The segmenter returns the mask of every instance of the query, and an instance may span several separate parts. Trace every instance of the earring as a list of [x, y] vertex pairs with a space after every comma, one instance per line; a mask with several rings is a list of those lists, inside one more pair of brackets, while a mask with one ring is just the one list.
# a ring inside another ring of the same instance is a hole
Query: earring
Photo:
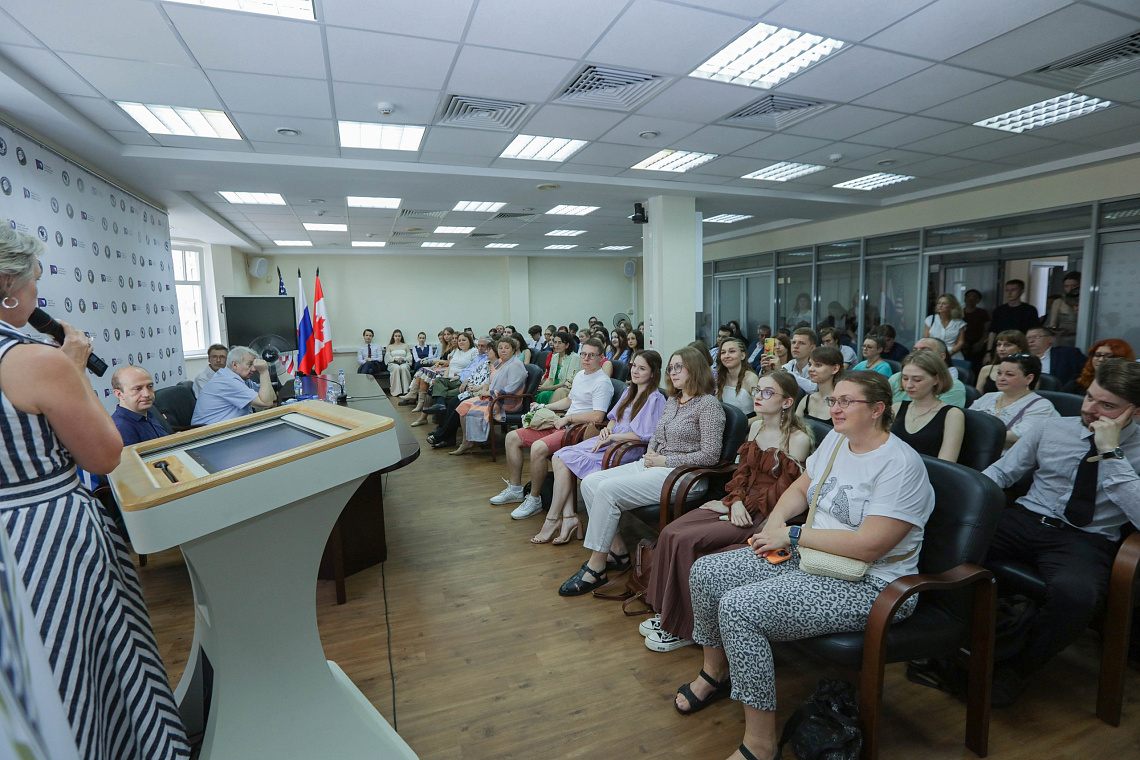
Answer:
[[5, 296], [0, 302], [0, 306], [4, 308], [9, 310], [14, 309], [18, 307], [19, 303], [18, 299], [9, 296]]
[[782, 407], [781, 410], [781, 427], [786, 423], [787, 417], [787, 407]]

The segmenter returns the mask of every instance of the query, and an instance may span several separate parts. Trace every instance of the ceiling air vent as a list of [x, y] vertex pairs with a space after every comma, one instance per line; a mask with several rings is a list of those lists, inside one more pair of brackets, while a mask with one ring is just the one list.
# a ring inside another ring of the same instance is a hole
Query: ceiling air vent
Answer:
[[1098, 83], [1114, 77], [1140, 70], [1140, 32], [1135, 32], [1130, 35], [1082, 53], [1057, 61], [1026, 75], [1026, 78], [1072, 90]]
[[724, 119], [725, 123], [737, 126], [753, 127], [771, 130], [778, 130], [832, 108], [831, 104], [789, 96], [772, 94], [763, 97]]
[[395, 232], [390, 236], [394, 239], [402, 239], [425, 238], [429, 237], [429, 233], [425, 232]]
[[426, 218], [441, 219], [445, 217], [448, 211], [433, 211], [409, 209], [400, 209], [399, 218]]
[[500, 239], [506, 236], [504, 233], [471, 233], [468, 237], [472, 238], [489, 239]]
[[588, 106], [617, 110], [629, 110], [655, 92], [667, 82], [666, 78], [654, 75], [595, 66], [586, 66], [555, 100], [564, 104]]
[[415, 242], [405, 241], [393, 241], [387, 243], [386, 249], [397, 248], [410, 248], [412, 247], [419, 248], [420, 244]]
[[535, 106], [525, 103], [456, 95], [452, 95], [446, 100], [435, 124], [456, 127], [506, 131], [516, 131], [521, 122], [530, 114]]
[[516, 220], [523, 223], [530, 222], [537, 218], [537, 214], [528, 213], [506, 212], [498, 213], [491, 218], [494, 220]]

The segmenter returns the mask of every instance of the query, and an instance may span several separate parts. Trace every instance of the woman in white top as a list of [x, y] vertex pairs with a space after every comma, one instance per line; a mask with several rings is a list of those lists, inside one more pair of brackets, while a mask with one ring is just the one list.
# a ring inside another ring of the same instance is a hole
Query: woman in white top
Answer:
[[385, 347], [384, 354], [390, 375], [390, 395], [395, 396], [403, 395], [409, 390], [411, 378], [412, 355], [409, 346], [406, 344], [401, 330], [397, 329], [392, 332], [389, 344]]
[[739, 409], [747, 416], [754, 413], [754, 406], [752, 392], [759, 380], [758, 376], [745, 361], [746, 346], [743, 340], [736, 338], [728, 338], [722, 344], [715, 359], [716, 373], [716, 398], [724, 403]]
[[935, 308], [935, 313], [925, 319], [924, 338], [937, 338], [943, 340], [949, 348], [948, 357], [962, 359], [961, 351], [965, 343], [965, 332], [966, 324], [962, 317], [962, 309], [956, 298], [951, 294], [946, 293], [938, 297]]
[[459, 372], [466, 368], [478, 353], [473, 334], [465, 333], [454, 333], [451, 338], [451, 349], [445, 358], [430, 360], [418, 371], [413, 379], [413, 391], [417, 393], [417, 405], [412, 411], [421, 413], [421, 418], [416, 421], [421, 424], [427, 422], [427, 415], [421, 410], [430, 404], [432, 384], [440, 377], [452, 379], [458, 378]]
[[970, 409], [993, 415], [1002, 420], [1007, 429], [1004, 449], [1008, 450], [1017, 440], [1046, 419], [1060, 416], [1051, 402], [1031, 391], [1041, 373], [1040, 359], [1030, 354], [1013, 354], [1001, 359], [994, 381], [999, 391], [983, 395], [971, 405]]

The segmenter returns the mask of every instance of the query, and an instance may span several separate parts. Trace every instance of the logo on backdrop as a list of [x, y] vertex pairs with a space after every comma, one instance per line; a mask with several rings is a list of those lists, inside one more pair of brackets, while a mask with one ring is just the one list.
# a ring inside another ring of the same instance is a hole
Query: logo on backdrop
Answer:
[[104, 231], [108, 231], [109, 225], [108, 221], [106, 217], [102, 217], [102, 227]]
[[74, 270], [74, 275], [77, 282], [82, 282], [83, 276], [82, 270], [78, 266]]
[[54, 213], [59, 213], [60, 206], [57, 198], [53, 197], [50, 200], [50, 205]]
[[72, 302], [70, 298], [65, 298], [64, 302], [64, 306], [65, 310], [69, 313], [73, 311], [73, 306]]
[[11, 182], [8, 177], [0, 177], [0, 188], [5, 196], [10, 196], [12, 192], [12, 186]]
[[4, 139], [0, 138], [0, 157], [7, 155], [7, 144]]
[[66, 206], [66, 213], [69, 219], [74, 219], [74, 210], [72, 205], [69, 202]]
[[63, 234], [58, 230], [55, 234], [55, 239], [57, 246], [62, 247], [64, 242]]
[[70, 186], [70, 174], [65, 170], [61, 172], [61, 178], [65, 186]]
[[82, 177], [78, 177], [76, 180], [76, 186], [78, 191], [83, 192], [84, 188], [84, 181]]
[[26, 165], [27, 161], [26, 155], [22, 147], [17, 147], [16, 152], [16, 156], [18, 163], [22, 166]]
[[80, 313], [86, 313], [86, 301], [81, 298], [78, 302], [79, 309]]

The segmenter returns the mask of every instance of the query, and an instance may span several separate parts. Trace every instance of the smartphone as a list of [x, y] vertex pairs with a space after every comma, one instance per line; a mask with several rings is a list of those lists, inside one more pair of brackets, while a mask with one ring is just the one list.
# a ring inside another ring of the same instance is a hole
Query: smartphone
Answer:
[[765, 557], [771, 564], [779, 564], [791, 558], [791, 555], [789, 551], [785, 549], [781, 549], [776, 551], [769, 551], [765, 553]]
[[764, 349], [763, 353], [766, 354], [771, 355], [775, 353], [775, 348], [776, 338], [766, 338], [764, 341]]

